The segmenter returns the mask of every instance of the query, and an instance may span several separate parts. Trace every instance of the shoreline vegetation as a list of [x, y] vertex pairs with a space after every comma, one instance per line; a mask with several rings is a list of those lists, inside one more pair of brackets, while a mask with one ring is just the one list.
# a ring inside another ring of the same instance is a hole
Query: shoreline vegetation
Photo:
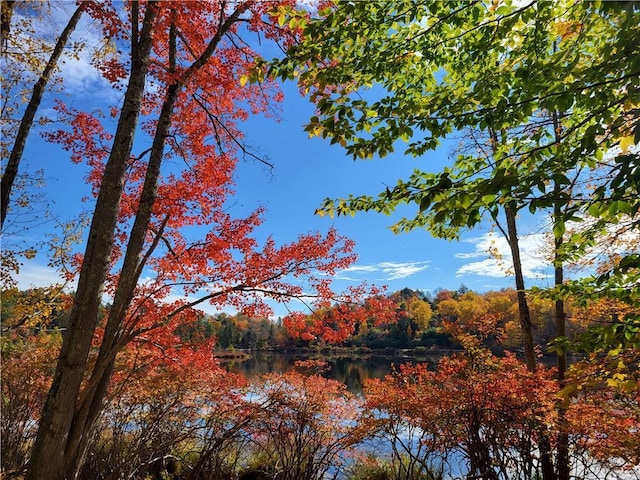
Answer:
[[221, 350], [216, 348], [214, 351], [214, 357], [221, 359], [248, 358], [254, 354], [265, 353], [271, 353], [283, 355], [303, 355], [311, 357], [315, 355], [321, 355], [328, 358], [335, 357], [372, 356], [380, 356], [403, 357], [414, 358], [418, 356], [427, 354], [440, 355], [445, 355], [450, 353], [461, 352], [462, 348], [442, 348], [435, 346], [427, 347], [423, 346], [419, 346], [408, 348], [400, 348], [388, 347], [372, 348], [364, 346], [343, 347], [341, 346], [325, 346], [317, 348], [307, 347], [260, 347], [245, 349], [242, 348]]
[[[494, 471], [478, 479], [536, 478], [542, 468], [539, 452], [533, 443], [541, 421], [553, 432], [568, 431], [573, 476], [580, 479], [640, 478], [640, 455], [635, 444], [639, 399], [635, 382], [612, 385], [599, 369], [610, 357], [577, 352], [568, 357], [571, 368], [564, 390], [558, 391], [555, 369], [556, 353], [540, 342], [537, 373], [526, 370], [513, 319], [514, 293], [509, 290], [479, 294], [463, 288], [456, 292], [441, 291], [432, 297], [406, 289], [391, 295], [398, 314], [395, 322], [378, 326], [372, 318], [360, 326], [358, 332], [338, 344], [288, 335], [283, 322], [237, 315], [204, 316], [176, 331], [182, 345], [161, 349], [146, 341], [119, 357], [94, 442], [80, 478], [94, 479], [187, 480], [288, 480], [336, 478], [343, 480], [435, 480], [457, 478], [479, 471]], [[33, 436], [33, 422], [46, 395], [64, 331], [65, 311], [61, 307], [48, 328], [30, 332], [21, 327], [2, 334], [3, 443], [2, 478], [22, 479]], [[36, 292], [11, 292], [3, 297], [7, 319], [23, 299], [32, 300]], [[545, 338], [548, 303], [536, 304], [537, 343]], [[582, 313], [576, 308], [570, 324], [573, 339], [585, 332]], [[630, 370], [626, 379], [635, 381], [638, 372]], [[564, 405], [564, 418], [557, 417], [558, 405]], [[634, 352], [621, 352], [629, 362]]]

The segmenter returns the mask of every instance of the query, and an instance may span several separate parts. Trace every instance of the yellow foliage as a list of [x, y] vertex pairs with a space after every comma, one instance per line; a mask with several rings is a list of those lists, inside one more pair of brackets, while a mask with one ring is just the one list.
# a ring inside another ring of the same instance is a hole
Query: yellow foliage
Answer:
[[68, 308], [70, 299], [69, 295], [64, 293], [61, 285], [54, 285], [44, 288], [37, 288], [25, 291], [20, 291], [16, 288], [7, 289], [2, 291], [2, 325], [4, 330], [32, 330], [40, 328], [48, 328], [54, 321], [58, 320], [61, 314]]
[[552, 31], [563, 40], [570, 38], [575, 37], [580, 33], [584, 26], [581, 22], [573, 21], [558, 21], [552, 25]]
[[416, 298], [410, 303], [409, 307], [409, 311], [413, 318], [413, 320], [418, 326], [419, 330], [424, 330], [428, 327], [431, 320], [433, 316], [433, 312], [431, 306], [428, 301], [421, 300]]
[[626, 154], [628, 152], [629, 148], [635, 144], [634, 137], [633, 135], [629, 135], [631, 136], [627, 136], [620, 138], [619, 143], [620, 148], [622, 152]]

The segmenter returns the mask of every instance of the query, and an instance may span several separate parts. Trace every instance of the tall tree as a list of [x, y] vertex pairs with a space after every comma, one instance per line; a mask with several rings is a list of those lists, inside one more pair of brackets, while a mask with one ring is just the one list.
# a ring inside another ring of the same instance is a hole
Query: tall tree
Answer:
[[[319, 108], [306, 127], [310, 134], [330, 137], [332, 142], [342, 144], [354, 158], [371, 158], [374, 154], [385, 156], [406, 142], [405, 154], [422, 155], [457, 128], [470, 127], [496, 130], [531, 125], [532, 115], [559, 112], [563, 130], [558, 138], [551, 129], [539, 128], [504, 152], [505, 160], [518, 158], [531, 162], [528, 176], [519, 171], [517, 185], [521, 193], [538, 188], [540, 172], [569, 172], [580, 165], [591, 168], [602, 162], [603, 154], [618, 144], [622, 152], [609, 167], [616, 179], [601, 185], [587, 201], [592, 212], [613, 222], [620, 211], [638, 212], [638, 206], [631, 194], [638, 185], [634, 173], [638, 155], [630, 146], [640, 139], [637, 105], [639, 68], [637, 4], [620, 2], [593, 3], [533, 2], [515, 5], [498, 1], [486, 5], [479, 2], [448, 3], [396, 1], [384, 5], [342, 2], [319, 12], [319, 18], [305, 25], [305, 41], [289, 50], [287, 58], [270, 63], [270, 74], [288, 79], [295, 76]], [[552, 208], [552, 195], [546, 190], [528, 203], [530, 209]], [[363, 199], [359, 202], [336, 202], [336, 212], [365, 209], [367, 202]], [[571, 145], [561, 157], [550, 153], [557, 141]], [[505, 177], [506, 170], [498, 169], [492, 187], [514, 180]], [[297, 24], [305, 24], [300, 13], [288, 13]], [[393, 208], [395, 198], [390, 198], [386, 212]], [[441, 187], [447, 186], [444, 170]], [[419, 194], [412, 199], [419, 204]]]
[[[53, 215], [45, 200], [43, 187], [46, 183], [44, 169], [35, 170], [24, 167], [23, 158], [28, 139], [34, 130], [38, 130], [52, 120], [45, 115], [39, 115], [41, 102], [59, 92], [62, 78], [58, 73], [65, 58], [74, 58], [81, 52], [82, 42], [72, 40], [72, 35], [84, 13], [88, 3], [79, 4], [75, 9], [69, 9], [59, 3], [34, 1], [2, 2], [2, 53], [0, 60], [2, 71], [2, 92], [0, 108], [0, 122], [3, 134], [0, 140], [0, 154], [2, 166], [2, 175], [0, 189], [0, 221], [3, 237], [0, 280], [4, 285], [15, 285], [15, 278], [25, 259], [33, 259], [45, 246], [53, 250], [61, 245], [54, 246], [52, 242], [34, 238], [29, 231], [46, 223], [56, 224], [56, 230], [64, 236], [72, 229], [81, 229], [83, 221], [75, 218], [73, 222], [64, 221]], [[61, 18], [66, 24], [52, 26], [51, 17]], [[87, 49], [87, 56], [95, 57], [96, 51]], [[102, 9], [94, 8], [95, 13]]]
[[72, 308], [69, 328], [64, 340], [50, 391], [41, 416], [38, 432], [27, 472], [27, 479], [48, 478], [69, 478], [65, 457], [66, 445], [75, 412], [78, 395], [94, 332], [105, 279], [109, 269], [109, 265], [125, 174], [132, 147], [141, 107], [158, 9], [156, 4], [150, 3], [144, 11], [144, 19], [139, 36], [137, 7], [133, 15], [131, 32], [132, 52], [131, 73], [110, 155], [105, 168], [90, 230], [76, 294]]
[[[608, 165], [611, 175], [590, 195], [583, 195], [573, 207], [554, 220], [554, 231], [563, 232], [567, 220], [589, 214], [599, 215], [605, 223], [616, 223], [624, 212], [636, 215], [640, 206], [632, 197], [638, 183], [633, 173], [639, 157], [632, 146], [639, 136], [637, 108], [638, 44], [634, 41], [639, 13], [635, 4], [584, 4], [537, 2], [514, 5], [497, 1], [488, 6], [477, 2], [445, 3], [395, 1], [384, 5], [338, 2], [305, 27], [305, 41], [290, 50], [287, 58], [271, 62], [269, 73], [286, 78], [296, 77], [319, 108], [306, 130], [341, 144], [356, 159], [387, 155], [404, 142], [409, 143], [404, 154], [423, 155], [454, 131], [468, 126], [485, 130], [524, 129], [518, 138], [503, 143], [494, 154], [499, 160], [491, 175], [481, 183], [471, 183], [487, 166], [468, 157], [465, 174], [454, 178], [457, 170], [446, 169], [439, 173], [419, 172], [373, 199], [365, 196], [327, 201], [320, 212], [344, 214], [369, 209], [389, 213], [400, 203], [416, 203], [420, 209], [416, 216], [398, 223], [398, 230], [425, 226], [424, 210], [434, 212], [432, 226], [450, 217], [449, 227], [472, 226], [479, 221], [479, 208], [491, 210], [506, 203], [505, 194], [518, 196], [532, 212], [566, 206], [577, 200], [564, 192], [572, 185], [567, 176], [574, 170], [595, 168], [616, 145], [622, 152]], [[628, 256], [625, 271], [630, 275], [635, 262]], [[572, 242], [560, 249], [564, 255], [578, 244]], [[455, 231], [435, 225], [439, 232], [449, 234]], [[293, 11], [290, 17], [302, 23], [301, 16]]]
[[[269, 12], [281, 2], [247, 1], [229, 3], [223, 0], [214, 2], [131, 2], [128, 11], [117, 11], [119, 18], [129, 13], [131, 22], [127, 28], [118, 25], [115, 32], [130, 42], [127, 58], [102, 66], [106, 78], [115, 82], [129, 76], [116, 130], [112, 137], [94, 116], [59, 105], [58, 109], [72, 118], [68, 129], [55, 132], [48, 137], [70, 151], [73, 161], [87, 161], [91, 169], [88, 177], [97, 198], [85, 253], [82, 257], [77, 291], [54, 380], [42, 417], [26, 478], [77, 478], [120, 351], [134, 339], [160, 345], [173, 341], [176, 323], [194, 321], [193, 308], [206, 301], [269, 314], [268, 298], [283, 302], [290, 298], [310, 296], [323, 303], [333, 294], [328, 279], [313, 277], [318, 272], [331, 273], [354, 262], [353, 243], [332, 232], [303, 235], [290, 244], [279, 246], [270, 238], [261, 246], [251, 233], [260, 222], [261, 208], [244, 218], [234, 219], [225, 209], [238, 156], [257, 156], [244, 145], [239, 123], [253, 113], [265, 112], [280, 95], [273, 87], [244, 86], [240, 80], [256, 55], [249, 46], [252, 33], [274, 40], [289, 41], [289, 29], [271, 22]], [[141, 155], [132, 156], [133, 136], [144, 134], [150, 145]], [[105, 319], [101, 324], [97, 315], [103, 291], [113, 298]], [[169, 301], [172, 289], [182, 289], [188, 300]], [[136, 122], [142, 114], [145, 118], [140, 132]], [[93, 341], [95, 356], [87, 362]]]
[[[311, 118], [306, 130], [344, 146], [355, 159], [387, 155], [405, 141], [405, 154], [422, 156], [454, 131], [470, 127], [490, 132], [493, 138], [490, 155], [459, 157], [455, 164], [438, 173], [418, 172], [375, 197], [354, 195], [339, 200], [327, 199], [318, 213], [334, 215], [370, 210], [388, 213], [404, 202], [418, 206], [416, 217], [403, 219], [393, 227], [398, 231], [427, 227], [438, 236], [455, 237], [460, 229], [476, 226], [486, 211], [495, 219], [501, 209], [506, 214], [506, 233], [517, 271], [519, 252], [515, 219], [519, 209], [552, 211], [556, 255], [554, 259], [556, 291], [565, 291], [562, 264], [573, 243], [564, 234], [566, 221], [586, 216], [587, 205], [616, 223], [619, 211], [639, 212], [640, 204], [628, 194], [638, 186], [633, 171], [639, 157], [626, 151], [638, 138], [637, 91], [640, 53], [637, 42], [639, 12], [636, 5], [557, 2], [512, 3], [496, 1], [489, 5], [478, 2], [392, 2], [385, 3], [337, 2], [304, 27], [304, 42], [289, 50], [287, 58], [270, 63], [270, 74], [289, 79], [295, 76], [317, 106], [317, 115]], [[599, 159], [619, 143], [626, 153], [612, 168], [619, 180], [599, 186], [595, 195], [571, 198], [571, 172], [594, 168]], [[528, 368], [535, 371], [535, 360], [521, 275], [515, 275], [521, 301], [521, 317]], [[543, 478], [567, 478], [566, 455], [560, 455], [558, 470], [554, 473], [547, 459]], [[559, 334], [563, 333], [564, 314], [561, 296], [556, 302]], [[288, 13], [297, 23], [304, 22], [297, 12]], [[635, 265], [631, 256], [624, 265]]]

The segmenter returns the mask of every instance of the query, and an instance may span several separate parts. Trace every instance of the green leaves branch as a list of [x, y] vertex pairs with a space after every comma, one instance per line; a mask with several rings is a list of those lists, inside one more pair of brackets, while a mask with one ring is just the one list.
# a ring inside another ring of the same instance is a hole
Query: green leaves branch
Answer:
[[[310, 136], [320, 136], [341, 145], [354, 160], [386, 156], [402, 146], [405, 155], [423, 156], [457, 131], [468, 128], [494, 134], [487, 142], [488, 150], [458, 156], [451, 167], [435, 173], [418, 171], [375, 196], [366, 195], [324, 200], [318, 215], [351, 215], [368, 210], [391, 215], [400, 205], [415, 204], [415, 216], [403, 218], [390, 227], [397, 233], [423, 227], [438, 237], [455, 239], [463, 229], [474, 228], [486, 214], [496, 221], [501, 209], [556, 212], [552, 230], [560, 248], [556, 262], [568, 262], [585, 255], [608, 225], [619, 223], [623, 217], [637, 218], [640, 208], [640, 161], [636, 147], [640, 139], [640, 43], [640, 11], [636, 5], [604, 2], [539, 1], [516, 6], [507, 1], [490, 6], [477, 2], [396, 1], [384, 2], [339, 2], [304, 25], [303, 40], [283, 58], [268, 63], [267, 74], [284, 79], [296, 79], [318, 108], [306, 128]], [[626, 302], [635, 302], [637, 273], [630, 254], [607, 272], [557, 287], [551, 294], [558, 297], [610, 295]], [[588, 219], [596, 219], [578, 233], [568, 233], [567, 224]]]

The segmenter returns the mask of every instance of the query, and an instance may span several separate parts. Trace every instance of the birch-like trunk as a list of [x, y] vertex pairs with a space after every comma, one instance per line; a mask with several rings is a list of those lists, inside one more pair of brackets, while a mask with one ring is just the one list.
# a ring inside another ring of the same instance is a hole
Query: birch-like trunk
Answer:
[[[34, 119], [49, 81], [56, 68], [60, 57], [84, 10], [82, 4], [75, 10], [56, 43], [49, 59], [42, 73], [33, 88], [31, 97], [22, 117], [8, 161], [2, 176], [0, 188], [0, 229], [4, 226], [10, 201], [11, 192], [18, 173], [20, 163]], [[5, 6], [4, 1], [2, 7], [3, 15], [6, 10], [11, 12], [13, 2], [6, 2], [12, 6]]]

